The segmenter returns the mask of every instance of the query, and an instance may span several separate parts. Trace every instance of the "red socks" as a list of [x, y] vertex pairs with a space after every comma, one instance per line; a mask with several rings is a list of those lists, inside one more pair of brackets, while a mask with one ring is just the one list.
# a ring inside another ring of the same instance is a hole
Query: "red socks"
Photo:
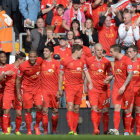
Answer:
[[140, 113], [136, 113], [136, 135], [140, 135]]
[[79, 119], [79, 113], [77, 113], [73, 112], [74, 117], [73, 126], [73, 130], [76, 134], [76, 131]]
[[109, 113], [108, 112], [104, 112], [103, 115], [103, 123], [104, 129], [104, 133], [107, 132], [109, 123]]
[[25, 120], [28, 133], [29, 132], [31, 132], [31, 128], [32, 118], [31, 113], [25, 113]]
[[3, 129], [3, 116], [0, 116], [0, 124], [2, 131]]
[[92, 110], [91, 113], [91, 118], [94, 129], [95, 130], [99, 129], [98, 128], [98, 112]]
[[74, 112], [72, 111], [67, 111], [67, 119], [68, 125], [70, 129], [70, 131], [73, 131], [73, 121], [75, 121], [74, 118]]
[[42, 111], [37, 111], [36, 114], [36, 123], [35, 127], [39, 127], [39, 124], [42, 119]]
[[56, 130], [58, 122], [59, 115], [56, 115], [52, 114], [52, 132], [56, 132]]
[[131, 125], [131, 112], [127, 114], [125, 114], [125, 119], [124, 117], [125, 124], [124, 122], [125, 126], [124, 125], [125, 128], [125, 132], [126, 132], [130, 133]]
[[120, 118], [120, 112], [116, 111], [114, 111], [114, 128], [118, 130], [119, 130]]
[[45, 134], [46, 133], [48, 132], [48, 115], [47, 114], [43, 114], [42, 121], [43, 126]]
[[20, 128], [22, 121], [22, 117], [17, 117], [16, 115], [16, 132], [18, 132]]
[[5, 114], [3, 116], [3, 129], [4, 133], [8, 133], [7, 130], [7, 129], [9, 126], [8, 127], [9, 123], [9, 119], [10, 117], [9, 116], [11, 115], [7, 114], [9, 115]]

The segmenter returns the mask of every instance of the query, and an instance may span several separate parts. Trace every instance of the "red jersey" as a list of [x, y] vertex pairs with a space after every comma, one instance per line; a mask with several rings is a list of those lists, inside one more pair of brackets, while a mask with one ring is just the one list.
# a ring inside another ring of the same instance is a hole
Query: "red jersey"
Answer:
[[128, 72], [132, 72], [133, 71], [132, 66], [132, 62], [130, 58], [124, 55], [120, 60], [115, 59], [114, 66], [114, 73], [113, 71], [115, 78], [113, 87], [115, 87], [119, 89], [120, 88], [121, 88], [124, 83], [125, 82], [128, 75]]
[[41, 86], [40, 85], [40, 75], [41, 65], [43, 61], [43, 59], [39, 57], [38, 57], [35, 64], [32, 66], [29, 61], [29, 60], [26, 61], [20, 65], [18, 73], [19, 74], [17, 75], [22, 77], [22, 88], [27, 90], [32, 91], [33, 88]]
[[136, 15], [132, 17], [132, 23], [133, 25], [138, 18], [139, 18], [140, 14], [138, 13], [136, 13]]
[[42, 90], [46, 92], [46, 93], [49, 92], [57, 92], [58, 90], [58, 81], [59, 77], [60, 65], [59, 61], [52, 59], [52, 61], [48, 61], [44, 60], [43, 61], [41, 68], [41, 86]]
[[93, 17], [92, 15], [93, 22], [93, 26], [96, 27], [96, 26], [99, 21], [99, 14], [100, 16], [101, 12], [105, 12], [107, 8], [107, 4], [103, 4], [102, 6], [98, 6], [97, 8], [93, 9], [92, 13]]
[[70, 2], [69, 0], [57, 0], [59, 4], [61, 4], [65, 7], [63, 8], [67, 8], [69, 6]]
[[95, 56], [91, 56], [93, 57], [87, 58], [87, 67], [91, 77], [93, 83], [93, 87], [94, 87], [99, 90], [103, 91], [107, 90], [107, 88], [108, 86], [104, 84], [104, 80], [105, 80], [107, 74], [111, 74], [112, 73], [111, 68], [111, 64], [109, 60], [108, 60], [104, 57], [103, 56], [101, 60], [97, 60]]
[[58, 54], [60, 56], [61, 60], [62, 60], [72, 55], [71, 50], [71, 48], [66, 47], [65, 50], [61, 49], [61, 47], [59, 46], [55, 46], [54, 49], [54, 54]]
[[90, 49], [91, 48], [86, 47], [88, 46], [83, 46], [83, 53], [82, 58], [85, 59], [92, 56]]
[[55, 27], [54, 33], [65, 33], [65, 30], [62, 26], [62, 17], [57, 15], [53, 17], [51, 24], [52, 26], [55, 25], [56, 22], [57, 24]]
[[133, 62], [133, 77], [132, 78], [133, 86], [140, 87], [140, 58], [137, 59], [137, 60]]
[[87, 69], [86, 65], [83, 59], [80, 59], [74, 60], [71, 55], [70, 57], [68, 57], [65, 59], [61, 61], [61, 65], [60, 68], [63, 72], [64, 70], [65, 80], [65, 86], [72, 85], [79, 85], [83, 84], [83, 80], [82, 75], [83, 71], [86, 71]]
[[97, 27], [98, 30], [99, 42], [100, 43], [103, 45], [103, 49], [106, 50], [106, 54], [110, 56], [110, 46], [114, 45], [116, 42], [116, 40], [118, 36], [117, 33], [118, 35], [118, 27], [117, 27], [114, 25], [110, 26], [110, 28], [106, 27], [104, 23], [103, 27]]
[[[80, 9], [85, 15], [86, 18], [92, 18], [92, 9], [91, 4], [85, 2], [83, 5], [81, 5]], [[87, 11], [85, 12], [84, 12], [84, 8], [87, 7]]]
[[4, 94], [10, 94], [9, 97], [14, 99], [15, 98], [16, 90], [15, 86], [16, 82], [17, 72], [18, 74], [18, 68], [13, 64], [11, 64], [5, 67], [5, 71], [12, 71], [13, 72], [12, 75], [7, 75], [5, 79], [7, 79], [5, 81], [5, 85]]
[[[2, 79], [4, 80], [0, 81], [1, 88], [0, 89], [0, 94], [3, 94], [5, 86], [5, 80], [7, 79]], [[4, 71], [5, 73], [5, 69], [8, 65], [7, 63], [6, 65], [1, 67], [0, 65], [0, 73], [1, 75]]]

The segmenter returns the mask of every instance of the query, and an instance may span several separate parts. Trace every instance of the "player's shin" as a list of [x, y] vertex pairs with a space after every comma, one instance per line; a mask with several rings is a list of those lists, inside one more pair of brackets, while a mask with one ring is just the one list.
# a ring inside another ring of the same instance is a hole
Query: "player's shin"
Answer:
[[32, 118], [31, 113], [27, 113], [26, 111], [25, 116], [25, 120], [28, 133], [29, 132], [31, 132], [31, 128]]
[[41, 122], [42, 118], [42, 111], [37, 111], [36, 114], [36, 123], [35, 127], [39, 127], [39, 123]]
[[47, 134], [48, 132], [48, 115], [44, 113], [43, 112], [42, 122], [44, 130], [44, 134]]
[[104, 134], [108, 131], [109, 119], [109, 113], [108, 112], [104, 112], [103, 115], [103, 122], [104, 130]]
[[94, 132], [93, 133], [95, 134], [99, 133], [98, 126], [98, 112], [93, 110], [91, 112], [91, 118], [94, 129]]
[[114, 111], [114, 128], [118, 130], [119, 130], [120, 118], [120, 111]]
[[56, 133], [56, 129], [57, 127], [59, 115], [57, 114], [52, 114], [52, 132], [55, 133]]
[[131, 112], [126, 114], [125, 115], [125, 119], [124, 117], [125, 125], [125, 132], [126, 132], [130, 133], [131, 125]]
[[16, 116], [16, 132], [20, 132], [19, 131], [22, 121], [22, 116]]
[[75, 121], [74, 118], [74, 112], [72, 111], [67, 111], [67, 120], [70, 131], [73, 131], [73, 121]]
[[75, 134], [76, 132], [76, 131], [79, 119], [79, 112], [73, 112], [74, 117], [73, 126], [73, 130]]

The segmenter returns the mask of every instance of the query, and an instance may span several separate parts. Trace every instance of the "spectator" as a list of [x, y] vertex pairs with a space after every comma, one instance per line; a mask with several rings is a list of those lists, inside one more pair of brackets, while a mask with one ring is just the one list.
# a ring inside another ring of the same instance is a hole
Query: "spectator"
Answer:
[[53, 47], [59, 45], [58, 39], [56, 38], [54, 38], [53, 33], [53, 28], [50, 26], [48, 26], [46, 30], [46, 35], [42, 35], [44, 36], [40, 37], [39, 44], [37, 50], [37, 52], [38, 56], [43, 58], [43, 54], [44, 46], [46, 46], [48, 44], [52, 46]]
[[70, 31], [67, 32], [67, 36], [68, 42], [67, 40], [68, 44], [68, 47], [71, 47], [74, 42], [74, 32], [70, 30]]
[[57, 15], [53, 16], [52, 22], [51, 25], [54, 26], [55, 30], [53, 31], [56, 33], [65, 33], [65, 30], [62, 26], [62, 17], [64, 13], [64, 6], [61, 4], [60, 3], [57, 7]]
[[52, 19], [55, 12], [55, 9], [58, 3], [58, 1], [56, 0], [42, 0], [41, 3], [41, 11], [44, 16], [43, 17], [45, 21], [45, 22], [47, 25], [51, 25]]
[[27, 33], [26, 44], [27, 42], [26, 46], [30, 46], [28, 47], [34, 50], [37, 50], [39, 43], [40, 37], [46, 34], [45, 28], [43, 27], [45, 27], [45, 23], [42, 17], [38, 17], [37, 20], [37, 28], [34, 29], [30, 31], [28, 28], [26, 31]]
[[8, 15], [13, 19], [13, 25], [15, 33], [16, 40], [17, 42], [19, 38], [19, 34], [22, 30], [22, 25], [21, 27], [22, 22], [21, 13], [19, 11], [19, 4], [18, 0], [2, 0], [0, 5], [2, 5], [4, 10], [5, 10]]
[[106, 11], [107, 9], [107, 3], [104, 3], [104, 0], [95, 0], [95, 1], [92, 5], [92, 9], [93, 9], [92, 13], [93, 17], [92, 15], [93, 22], [93, 26], [96, 27], [96, 26], [99, 22], [99, 15]]
[[65, 59], [67, 57], [71, 56], [71, 48], [68, 48], [66, 37], [62, 36], [61, 38], [60, 36], [59, 43], [60, 45], [59, 46], [55, 46], [54, 49], [54, 54], [58, 54], [60, 56], [61, 60]]
[[86, 34], [82, 34], [84, 33], [80, 30], [80, 24], [78, 20], [76, 19], [74, 19], [71, 24], [71, 29], [74, 33], [75, 38], [76, 37], [78, 37], [82, 38], [83, 42], [83, 43], [85, 46], [89, 46], [88, 36]]
[[33, 20], [35, 24], [36, 23], [38, 14], [39, 14], [40, 10], [40, 1], [38, 0], [19, 0], [19, 9], [24, 18], [26, 23], [29, 24], [33, 23], [32, 22]]
[[80, 5], [81, 3], [80, 9], [85, 15], [86, 18], [92, 18], [92, 9], [91, 4], [86, 2], [86, 0], [80, 0]]
[[123, 17], [124, 23], [120, 24], [118, 31], [121, 45], [122, 45], [122, 53], [125, 53], [126, 49], [131, 45], [135, 45], [135, 43], [138, 39], [139, 41], [140, 36], [139, 31], [139, 27], [134, 25], [132, 25], [132, 16], [130, 12], [128, 11], [130, 10], [125, 9], [123, 13]]
[[98, 35], [97, 28], [96, 30], [93, 26], [93, 22], [92, 19], [88, 18], [87, 20], [86, 18], [85, 27], [85, 32], [88, 37], [89, 42], [91, 47], [93, 45], [96, 43], [98, 43]]
[[13, 50], [13, 45], [12, 38], [13, 40], [12, 31], [12, 24], [13, 22], [11, 18], [7, 15], [5, 11], [4, 11], [2, 6], [0, 6], [0, 20], [1, 18], [0, 23], [0, 39], [1, 47], [2, 51], [6, 52], [7, 58], [7, 63], [9, 63], [9, 58], [10, 54]]
[[80, 26], [80, 30], [84, 29], [85, 17], [85, 16], [83, 12], [81, 12], [79, 8], [80, 8], [80, 0], [73, 0], [73, 6], [69, 9], [64, 12], [63, 20], [62, 25], [65, 30], [68, 31], [70, 30], [70, 26], [72, 22], [72, 20], [76, 19], [79, 20]]
[[[120, 24], [120, 21], [118, 17], [117, 17], [115, 13], [112, 9], [113, 8], [109, 8], [106, 12], [104, 16], [100, 17], [98, 26], [97, 27], [99, 35], [99, 44], [100, 42], [103, 46], [103, 48], [106, 52], [106, 57], [110, 57], [110, 46], [116, 44], [116, 40], [118, 36], [117, 35], [118, 28]], [[109, 16], [111, 12], [112, 16], [113, 15], [116, 22], [116, 24], [115, 25], [111, 23], [111, 17]]]

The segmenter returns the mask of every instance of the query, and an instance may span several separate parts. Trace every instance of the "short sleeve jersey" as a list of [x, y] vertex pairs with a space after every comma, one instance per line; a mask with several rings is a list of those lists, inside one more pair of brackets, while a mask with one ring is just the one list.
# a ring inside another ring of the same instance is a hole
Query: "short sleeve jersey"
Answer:
[[115, 77], [114, 83], [114, 87], [121, 88], [124, 83], [125, 82], [128, 75], [128, 72], [132, 72], [133, 71], [132, 62], [130, 58], [124, 55], [120, 60], [115, 59], [114, 68], [114, 72], [113, 73]]
[[59, 61], [52, 59], [52, 61], [48, 61], [44, 60], [43, 61], [41, 68], [41, 87], [43, 91], [43, 93], [46, 92], [44, 93], [51, 92], [57, 92], [58, 90], [58, 81], [60, 69], [60, 65]]
[[83, 84], [83, 80], [82, 75], [83, 71], [87, 71], [87, 67], [85, 61], [82, 59], [80, 59], [74, 60], [72, 56], [69, 57], [61, 61], [61, 63], [60, 70], [63, 71], [64, 71], [65, 79], [65, 86], [72, 85], [79, 85]]

